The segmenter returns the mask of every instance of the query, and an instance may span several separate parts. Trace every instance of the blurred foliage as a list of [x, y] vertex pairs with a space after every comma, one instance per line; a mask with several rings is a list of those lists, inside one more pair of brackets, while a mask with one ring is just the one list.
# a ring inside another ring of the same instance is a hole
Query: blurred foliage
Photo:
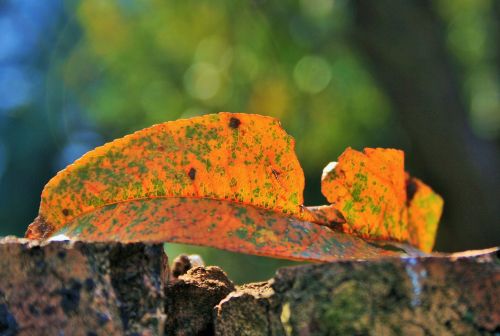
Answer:
[[[307, 204], [324, 203], [319, 191], [321, 170], [327, 162], [333, 160], [347, 147], [381, 146], [411, 149], [413, 141], [398, 122], [397, 112], [368, 69], [365, 56], [351, 42], [352, 4], [345, 0], [303, 0], [286, 3], [259, 1], [173, 1], [89, 0], [77, 2], [50, 0], [45, 1], [12, 0], [0, 2], [0, 235], [21, 234], [36, 213], [41, 188], [51, 176], [88, 150], [102, 143], [155, 123], [221, 111], [241, 111], [273, 116], [280, 119], [285, 129], [297, 139], [297, 153], [305, 171], [307, 180], [305, 197]], [[448, 50], [457, 66], [464, 98], [469, 106], [470, 122], [477, 136], [498, 142], [500, 131], [500, 100], [498, 50], [499, 27], [494, 15], [492, 0], [438, 0], [432, 2], [439, 19], [446, 28]], [[262, 278], [261, 269], [277, 267], [276, 262], [248, 261], [241, 268], [239, 260], [230, 253], [218, 260], [214, 251], [196, 250], [214, 263], [228, 262], [227, 270], [239, 281], [243, 281], [251, 264], [252, 277]], [[427, 173], [424, 166], [411, 160], [409, 170], [425, 179]]]
[[470, 107], [470, 113], [469, 117], [474, 130], [479, 137], [498, 139], [500, 132], [500, 84], [498, 76], [498, 41], [500, 37], [500, 27], [492, 15], [494, 0], [481, 0], [477, 1], [467, 0], [461, 0], [453, 4], [448, 1], [440, 1], [436, 3], [438, 11], [447, 23], [447, 46], [452, 52], [460, 66], [463, 78], [462, 88]]
[[224, 270], [229, 273], [231, 280], [237, 284], [243, 284], [248, 282], [265, 281], [269, 279], [274, 275], [275, 271], [278, 267], [292, 266], [306, 264], [308, 262], [299, 262], [242, 254], [210, 248], [167, 243], [165, 246], [165, 250], [169, 258], [170, 265], [177, 255], [184, 254], [199, 254], [206, 265], [216, 265], [220, 267]]
[[[385, 141], [377, 136], [385, 130], [390, 112], [384, 97], [362, 65], [356, 53], [342, 40], [330, 44], [332, 34], [340, 34], [346, 24], [346, 10], [343, 4], [329, 1], [306, 1], [285, 7], [258, 8], [251, 1], [243, 5], [228, 1], [202, 2], [192, 1], [168, 3], [162, 1], [132, 2], [107, 2], [90, 0], [82, 3], [77, 14], [82, 23], [83, 37], [69, 58], [62, 71], [67, 84], [77, 95], [92, 121], [104, 129], [107, 135], [117, 136], [155, 123], [217, 111], [242, 111], [269, 115], [279, 118], [287, 130], [297, 138], [297, 153], [303, 160], [307, 173], [319, 177], [323, 164], [337, 156], [347, 145], [358, 146]], [[82, 73], [80, 64], [85, 64], [86, 71]]]

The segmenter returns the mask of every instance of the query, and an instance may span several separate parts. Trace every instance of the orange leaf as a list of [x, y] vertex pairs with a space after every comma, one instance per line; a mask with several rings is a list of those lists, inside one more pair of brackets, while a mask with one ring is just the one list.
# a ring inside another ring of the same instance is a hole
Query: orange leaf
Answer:
[[336, 227], [347, 233], [355, 234], [365, 238], [394, 240], [404, 242], [408, 242], [426, 251], [431, 251], [433, 244], [438, 222], [441, 214], [442, 202], [441, 198], [419, 180], [408, 178], [415, 187], [414, 197], [407, 197], [407, 178], [404, 169], [404, 153], [399, 150], [378, 148], [374, 149], [368, 148], [361, 152], [348, 148], [339, 158], [338, 163], [329, 165], [325, 169], [322, 180], [322, 191], [332, 206], [310, 209], [317, 218], [323, 217], [323, 222]]
[[402, 253], [384, 248], [356, 237], [332, 230], [327, 227], [304, 221], [265, 209], [229, 201], [206, 199], [172, 197], [137, 200], [109, 205], [79, 217], [53, 234], [80, 240], [135, 242], [133, 241], [170, 242], [209, 246], [237, 252], [297, 260], [324, 261], [333, 261], [341, 259], [365, 259], [386, 256], [398, 256]]
[[293, 215], [299, 215], [303, 201], [304, 175], [294, 152], [294, 141], [280, 126], [278, 120], [268, 117], [246, 114], [220, 113], [215, 115], [209, 115], [159, 124], [111, 142], [88, 153], [59, 173], [46, 185], [42, 193], [39, 215], [44, 224], [44, 232], [34, 225], [28, 233], [29, 238], [44, 237], [76, 218], [108, 204], [147, 198], [166, 197], [199, 197], [230, 200]]
[[[26, 236], [35, 239], [63, 235], [69, 238], [94, 241], [143, 241], [191, 243], [247, 253], [292, 259], [326, 261], [349, 258], [367, 258], [400, 254], [359, 238], [314, 223], [325, 224], [338, 223], [344, 232], [357, 234], [370, 239], [388, 239], [413, 242], [421, 246], [433, 245], [427, 233], [436, 231], [430, 219], [439, 217], [439, 208], [427, 208], [432, 192], [418, 181], [414, 183], [416, 192], [410, 206], [412, 230], [408, 231], [406, 227], [408, 221], [402, 151], [366, 149], [364, 154], [348, 149], [333, 172], [324, 172], [323, 191], [333, 206], [303, 208], [304, 175], [294, 152], [294, 141], [280, 126], [277, 120], [265, 116], [231, 113], [221, 113], [156, 125], [107, 144], [88, 153], [54, 177], [44, 188], [38, 217], [28, 228]], [[421, 218], [428, 221], [421, 225]]]
[[409, 242], [418, 247], [424, 251], [431, 251], [433, 247], [440, 217], [442, 212], [443, 202], [442, 198], [438, 195], [428, 186], [418, 179], [407, 175], [408, 205], [408, 228], [410, 237]]

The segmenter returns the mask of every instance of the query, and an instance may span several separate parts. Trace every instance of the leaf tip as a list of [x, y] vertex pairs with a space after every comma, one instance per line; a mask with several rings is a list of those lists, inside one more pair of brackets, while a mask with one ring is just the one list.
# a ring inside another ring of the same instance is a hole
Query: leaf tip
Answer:
[[44, 239], [51, 235], [51, 234], [54, 230], [54, 226], [47, 222], [43, 216], [39, 214], [35, 219], [28, 227], [26, 233], [25, 232], [25, 237], [29, 239]]

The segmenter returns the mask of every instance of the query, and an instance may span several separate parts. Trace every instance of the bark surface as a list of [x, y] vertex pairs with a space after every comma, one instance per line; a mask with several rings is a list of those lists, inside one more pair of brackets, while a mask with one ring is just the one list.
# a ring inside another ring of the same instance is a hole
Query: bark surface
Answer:
[[280, 269], [270, 281], [235, 287], [219, 267], [195, 267], [169, 282], [167, 260], [161, 244], [139, 244], [64, 242], [40, 243], [17, 239], [2, 239], [0, 245], [0, 335], [222, 335], [458, 335], [493, 335], [500, 332], [500, 269], [499, 250], [495, 249], [443, 256], [391, 258], [374, 261], [351, 261], [299, 266]]
[[13, 335], [131, 335], [151, 330], [162, 330], [164, 323], [164, 289], [166, 278], [165, 272], [167, 263], [162, 244], [153, 244], [87, 243], [51, 242], [45, 245], [20, 239], [2, 239], [0, 245], [0, 336]]

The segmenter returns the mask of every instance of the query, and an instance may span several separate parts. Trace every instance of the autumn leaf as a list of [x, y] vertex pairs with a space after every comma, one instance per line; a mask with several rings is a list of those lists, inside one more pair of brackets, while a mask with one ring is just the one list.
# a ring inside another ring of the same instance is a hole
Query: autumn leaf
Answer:
[[[280, 126], [276, 119], [257, 115], [233, 113], [220, 113], [156, 125], [107, 144], [88, 153], [54, 177], [45, 187], [42, 193], [39, 216], [28, 228], [26, 236], [33, 239], [43, 239], [60, 235], [70, 238], [94, 241], [140, 241], [175, 242], [209, 246], [240, 252], [292, 259], [326, 261], [349, 258], [368, 258], [380, 256], [400, 255], [401, 251], [394, 251], [351, 234], [357, 234], [370, 239], [391, 239], [395, 241], [409, 241], [410, 232], [402, 225], [394, 231], [400, 235], [352, 226], [340, 226], [341, 230], [328, 228], [325, 224], [342, 221], [346, 215], [339, 207], [350, 191], [326, 175], [333, 187], [326, 186], [328, 200], [334, 205], [312, 208], [303, 207], [304, 175], [294, 151], [294, 141]], [[397, 209], [406, 201], [404, 189], [405, 175], [401, 183], [398, 171], [403, 166], [396, 156], [388, 162], [385, 156], [376, 151], [362, 164], [373, 165], [381, 184], [391, 185], [394, 192], [384, 195], [391, 204], [385, 207]], [[422, 207], [429, 195], [427, 191], [415, 192], [421, 202], [414, 202], [412, 219], [420, 223], [421, 219], [430, 217], [427, 206]], [[421, 237], [432, 225], [419, 225], [410, 234], [429, 245], [429, 239]], [[383, 193], [369, 184], [360, 186], [359, 195]], [[376, 227], [378, 216], [365, 217]], [[347, 213], [348, 223], [353, 219]], [[341, 157], [339, 165], [346, 161]]]
[[297, 216], [301, 211], [300, 206], [303, 202], [304, 175], [294, 152], [294, 141], [280, 126], [278, 120], [268, 117], [245, 114], [221, 113], [156, 125], [107, 144], [88, 153], [59, 173], [46, 185], [42, 193], [40, 208], [40, 215], [50, 230], [38, 234], [46, 235], [83, 214], [91, 212], [100, 207], [110, 204], [144, 198], [173, 197], [207, 198], [229, 200]]
[[406, 178], [407, 194], [408, 220], [409, 242], [418, 247], [423, 251], [431, 251], [434, 245], [436, 235], [439, 221], [442, 213], [443, 201], [441, 197], [437, 194], [428, 186], [418, 179], [410, 176], [407, 174]]
[[421, 181], [411, 177], [404, 171], [404, 154], [401, 150], [377, 148], [367, 148], [362, 152], [348, 148], [339, 158], [339, 162], [326, 167], [322, 179], [322, 191], [331, 205], [317, 209], [312, 207], [311, 211], [318, 216], [323, 216], [328, 225], [336, 227], [346, 233], [358, 235], [365, 238], [375, 239], [392, 240], [409, 243], [425, 251], [431, 252], [442, 208], [443, 200]]
[[141, 199], [107, 205], [74, 220], [53, 234], [80, 240], [133, 242], [137, 241], [170, 242], [209, 246], [242, 253], [297, 260], [324, 261], [333, 261], [341, 259], [365, 259], [386, 256], [399, 256], [402, 251], [388, 249], [354, 236], [331, 230], [327, 227], [281, 214], [275, 211], [230, 201], [198, 198], [185, 198], [174, 197], [166, 198]]

